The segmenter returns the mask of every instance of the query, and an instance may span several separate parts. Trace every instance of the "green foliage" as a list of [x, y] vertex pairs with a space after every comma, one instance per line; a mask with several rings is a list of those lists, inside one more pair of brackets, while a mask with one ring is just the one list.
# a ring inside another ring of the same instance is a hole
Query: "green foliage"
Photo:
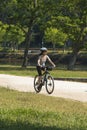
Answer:
[[65, 45], [64, 44], [67, 39], [67, 35], [60, 30], [59, 30], [56, 28], [49, 27], [51, 28], [47, 28], [45, 32], [45, 38], [46, 42], [50, 42], [55, 45], [57, 44], [61, 45]]
[[22, 30], [16, 26], [12, 25], [8, 26], [8, 28], [6, 30], [6, 32], [3, 38], [3, 42], [6, 42], [19, 44], [24, 41], [24, 34]]
[[0, 20], [0, 42], [4, 41], [3, 40], [3, 36], [5, 35], [6, 31], [6, 30], [8, 26], [7, 24], [3, 24]]
[[24, 33], [18, 26], [5, 24], [1, 22], [0, 23], [0, 41], [2, 44], [1, 43], [2, 47], [4, 45], [6, 47], [10, 47], [8, 48], [12, 47], [15, 48], [15, 46], [19, 46], [17, 45], [24, 41], [25, 37]]
[[[68, 0], [23, 0], [8, 0], [3, 1], [1, 0], [0, 3], [0, 19], [4, 24], [13, 25], [17, 28], [21, 28], [19, 30], [21, 29], [21, 33], [20, 31], [16, 32], [15, 30], [13, 35], [11, 29], [10, 32], [8, 34], [8, 39], [12, 39], [13, 42], [16, 38], [16, 41], [19, 43], [25, 39], [25, 43], [24, 48], [25, 46], [25, 51], [24, 60], [23, 66], [27, 66], [28, 51], [30, 43], [32, 39], [32, 33], [33, 35], [35, 25], [36, 25], [40, 28], [41, 34], [38, 35], [42, 38], [45, 37], [45, 38], [47, 42], [52, 42], [55, 49], [55, 44], [59, 44], [63, 45], [66, 40], [71, 42], [72, 43], [71, 45], [74, 57], [72, 61], [74, 61], [74, 62], [70, 64], [74, 64], [76, 60], [76, 57], [78, 53], [81, 49], [86, 48], [87, 44], [87, 4], [86, 0], [72, 0], [74, 1]], [[2, 39], [3, 34], [5, 33], [3, 29], [0, 40], [1, 39]], [[35, 39], [34, 36], [35, 36], [34, 34], [33, 39]], [[21, 35], [24, 34], [26, 35]], [[26, 65], [24, 65], [25, 64], [26, 62]], [[9, 36], [10, 34], [10, 38]]]
[[85, 42], [86, 44], [85, 39], [87, 35], [87, 31], [86, 33], [85, 30], [87, 25], [86, 20], [87, 22], [86, 18], [87, 19], [86, 15], [87, 17], [87, 9], [86, 11], [87, 6], [87, 2], [84, 0], [85, 1], [81, 0], [76, 0], [78, 1], [73, 0], [75, 1], [71, 2], [71, 4], [69, 8], [69, 10], [70, 16], [67, 17], [70, 17], [71, 21], [69, 25], [68, 23], [69, 31], [69, 36], [71, 37], [69, 37], [73, 42], [73, 47], [72, 45], [73, 49], [73, 50], [77, 50], [77, 51], [83, 48], [84, 48]]
[[[67, 35], [69, 40], [71, 40], [73, 44], [72, 46], [73, 52], [74, 50], [78, 51], [82, 49], [85, 45], [87, 41], [87, 32], [85, 31], [87, 27], [87, 4], [86, 0], [82, 1], [84, 0], [75, 0], [71, 1], [69, 0], [65, 1], [61, 0], [63, 1], [59, 1], [58, 5], [55, 3], [56, 4], [55, 7], [56, 12], [52, 13], [51, 18], [52, 19], [48, 21], [48, 26], [52, 26], [54, 28], [58, 28], [56, 29], [60, 30]], [[57, 8], [56, 6], [58, 6], [58, 10]]]

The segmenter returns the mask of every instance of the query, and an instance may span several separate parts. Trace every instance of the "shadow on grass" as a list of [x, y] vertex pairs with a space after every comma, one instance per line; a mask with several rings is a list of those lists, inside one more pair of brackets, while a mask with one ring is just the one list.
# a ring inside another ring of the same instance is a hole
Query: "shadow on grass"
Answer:
[[[13, 122], [11, 123], [12, 122], [0, 121], [0, 130], [67, 130], [67, 129], [62, 129], [62, 128], [59, 128], [54, 126], [52, 128], [51, 126], [41, 126], [40, 124], [30, 124], [30, 123], [22, 123], [22, 122], [20, 122], [19, 121], [15, 123]], [[68, 129], [69, 130], [69, 129]]]

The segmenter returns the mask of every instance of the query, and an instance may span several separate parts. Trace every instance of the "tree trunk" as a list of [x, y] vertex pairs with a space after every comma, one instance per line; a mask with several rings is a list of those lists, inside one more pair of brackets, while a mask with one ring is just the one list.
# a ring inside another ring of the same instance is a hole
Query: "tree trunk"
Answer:
[[76, 62], [78, 54], [78, 52], [73, 52], [73, 53], [68, 66], [68, 70], [73, 70], [74, 68], [74, 66]]
[[72, 57], [68, 66], [68, 70], [73, 70], [74, 68], [74, 66], [76, 62], [78, 54], [79, 51], [84, 47], [86, 35], [82, 37], [83, 32], [85, 27], [84, 26], [81, 28], [80, 35], [78, 37], [77, 43], [79, 44], [74, 44], [73, 49], [73, 53]]
[[53, 50], [55, 53], [55, 43], [53, 43]]
[[28, 52], [31, 39], [31, 34], [32, 34], [31, 30], [32, 29], [28, 30], [28, 32], [26, 36], [25, 43], [25, 49], [24, 54], [24, 58], [23, 62], [22, 67], [26, 68], [28, 63]]

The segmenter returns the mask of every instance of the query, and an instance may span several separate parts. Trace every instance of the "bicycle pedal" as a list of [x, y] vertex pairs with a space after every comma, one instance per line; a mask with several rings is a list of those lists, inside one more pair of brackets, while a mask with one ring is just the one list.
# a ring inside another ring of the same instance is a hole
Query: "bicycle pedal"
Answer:
[[50, 83], [47, 85], [51, 86], [53, 84]]
[[42, 87], [44, 84], [45, 83], [41, 83]]
[[39, 91], [42, 87], [42, 86], [41, 83], [37, 88]]
[[36, 81], [36, 85], [39, 85], [38, 81], [37, 83]]

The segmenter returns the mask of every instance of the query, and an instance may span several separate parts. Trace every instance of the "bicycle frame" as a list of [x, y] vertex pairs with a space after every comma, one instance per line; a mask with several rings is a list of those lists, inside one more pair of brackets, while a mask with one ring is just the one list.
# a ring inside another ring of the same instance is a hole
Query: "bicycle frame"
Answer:
[[[38, 87], [37, 80], [35, 79], [38, 79], [39, 75], [36, 75], [34, 79], [34, 88], [37, 93], [39, 93], [41, 90], [43, 85], [44, 86], [45, 85], [47, 93], [50, 94], [54, 91], [54, 80], [50, 74], [50, 71], [49, 73], [50, 70], [49, 71], [47, 67], [42, 74], [42, 75], [41, 81]], [[50, 82], [49, 83], [49, 81], [50, 81]], [[50, 88], [51, 88], [51, 89], [50, 90]]]
[[43, 79], [42, 77], [43, 81], [43, 83], [48, 80], [46, 78], [47, 74], [51, 75], [50, 74], [48, 71], [49, 70], [44, 70], [46, 71], [42, 74]]

